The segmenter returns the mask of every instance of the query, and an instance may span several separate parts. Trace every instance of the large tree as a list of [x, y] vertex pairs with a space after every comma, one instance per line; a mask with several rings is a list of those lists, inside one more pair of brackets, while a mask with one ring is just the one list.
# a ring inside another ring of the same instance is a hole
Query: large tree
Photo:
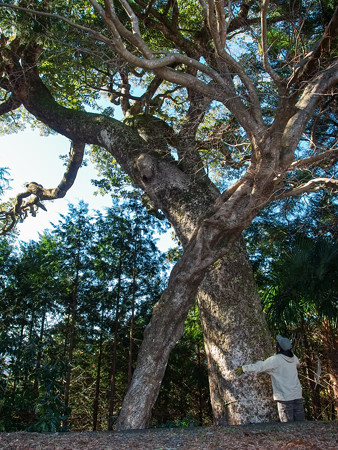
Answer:
[[[0, 3], [5, 33], [1, 37], [1, 87], [4, 101], [0, 106], [0, 113], [18, 120], [20, 108], [55, 131], [69, 138], [73, 142], [66, 174], [57, 188], [47, 189], [35, 183], [27, 184], [27, 190], [16, 197], [15, 205], [1, 214], [7, 231], [30, 210], [34, 214], [43, 201], [64, 196], [72, 184], [82, 161], [85, 143], [105, 149], [135, 184], [143, 190], [150, 208], [164, 213], [178, 234], [184, 249], [183, 255], [172, 271], [168, 286], [154, 310], [152, 320], [146, 330], [136, 369], [119, 417], [119, 429], [146, 427], [162, 380], [170, 352], [182, 334], [186, 314], [197, 296], [201, 313], [208, 362], [212, 404], [216, 423], [240, 423], [271, 418], [271, 407], [265, 381], [259, 379], [248, 387], [232, 377], [233, 367], [246, 360], [262, 358], [272, 349], [241, 234], [259, 212], [272, 201], [323, 189], [333, 192], [338, 187], [331, 170], [336, 158], [332, 115], [335, 104], [334, 90], [338, 77], [337, 62], [334, 57], [338, 15], [329, 2], [297, 2], [187, 0], [183, 1], [98, 1], [42, 2], [32, 1]], [[84, 104], [92, 106], [103, 89], [113, 104], [119, 104], [125, 117], [124, 122], [113, 119], [110, 109], [100, 113], [86, 112]], [[222, 173], [221, 183], [215, 183], [217, 173]]]

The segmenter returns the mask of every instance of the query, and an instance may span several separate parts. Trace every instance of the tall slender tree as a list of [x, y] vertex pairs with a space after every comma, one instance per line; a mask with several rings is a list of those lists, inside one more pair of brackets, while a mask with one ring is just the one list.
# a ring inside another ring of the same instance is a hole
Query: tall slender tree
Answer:
[[81, 322], [79, 310], [85, 301], [85, 292], [90, 289], [90, 284], [87, 277], [88, 267], [88, 261], [87, 242], [90, 240], [92, 231], [88, 213], [88, 206], [81, 201], [77, 209], [72, 205], [69, 206], [69, 212], [67, 216], [61, 216], [63, 221], [59, 223], [59, 227], [55, 228], [54, 235], [60, 243], [60, 251], [63, 262], [63, 270], [67, 281], [65, 284], [63, 295], [64, 298], [67, 324], [67, 333], [65, 339], [65, 356], [68, 362], [68, 368], [65, 381], [64, 402], [67, 408], [69, 405], [72, 367], [78, 331], [79, 322]]

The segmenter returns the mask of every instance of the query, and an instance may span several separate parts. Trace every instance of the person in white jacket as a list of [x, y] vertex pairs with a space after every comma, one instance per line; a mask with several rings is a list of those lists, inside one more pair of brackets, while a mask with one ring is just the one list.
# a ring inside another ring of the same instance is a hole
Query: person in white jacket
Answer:
[[268, 373], [271, 377], [273, 393], [273, 397], [277, 404], [279, 416], [281, 422], [304, 421], [305, 417], [302, 396], [302, 390], [298, 375], [298, 369], [300, 365], [298, 358], [291, 352], [291, 341], [287, 338], [278, 335], [276, 338], [276, 354], [263, 361], [259, 361], [254, 364], [249, 364], [237, 367], [234, 373], [239, 376], [246, 372], [263, 373]]

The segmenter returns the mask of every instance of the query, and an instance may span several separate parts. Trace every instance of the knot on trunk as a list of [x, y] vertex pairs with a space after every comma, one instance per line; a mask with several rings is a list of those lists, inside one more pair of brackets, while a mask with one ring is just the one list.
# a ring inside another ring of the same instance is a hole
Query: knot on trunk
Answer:
[[151, 156], [146, 154], [141, 154], [136, 161], [136, 166], [140, 174], [141, 179], [144, 183], [148, 183], [154, 178], [156, 167], [156, 162]]

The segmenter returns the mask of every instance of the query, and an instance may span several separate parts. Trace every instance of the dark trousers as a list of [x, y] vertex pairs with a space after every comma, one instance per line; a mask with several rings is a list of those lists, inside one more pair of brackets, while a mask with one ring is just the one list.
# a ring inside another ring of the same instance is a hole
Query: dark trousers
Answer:
[[289, 401], [277, 401], [277, 404], [280, 421], [282, 422], [305, 421], [305, 416], [302, 398]]

